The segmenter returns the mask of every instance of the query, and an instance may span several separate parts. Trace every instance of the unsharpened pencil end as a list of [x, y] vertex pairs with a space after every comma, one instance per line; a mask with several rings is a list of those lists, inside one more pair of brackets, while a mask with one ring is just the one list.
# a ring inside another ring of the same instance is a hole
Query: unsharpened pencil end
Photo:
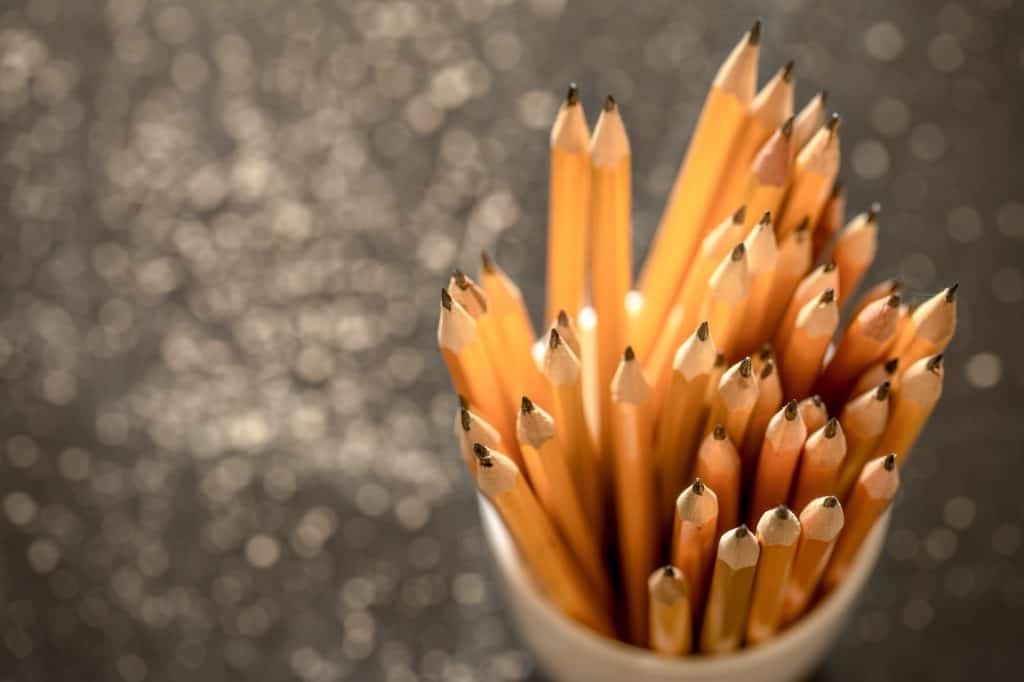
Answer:
[[709, 337], [709, 325], [706, 320], [701, 322], [697, 329], [696, 335], [698, 339], [702, 342], [706, 342]]
[[883, 463], [884, 468], [888, 471], [892, 471], [895, 467], [896, 459], [896, 453], [891, 453], [886, 455], [885, 459]]
[[577, 85], [575, 82], [570, 82], [568, 86], [565, 102], [568, 106], [573, 106], [579, 103], [579, 93]]
[[784, 416], [787, 421], [791, 421], [795, 420], [799, 413], [799, 402], [795, 399], [791, 399], [785, 407]]

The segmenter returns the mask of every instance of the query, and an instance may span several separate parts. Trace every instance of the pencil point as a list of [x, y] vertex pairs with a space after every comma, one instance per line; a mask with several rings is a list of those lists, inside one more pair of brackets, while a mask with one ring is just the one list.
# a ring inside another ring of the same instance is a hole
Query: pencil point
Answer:
[[616, 106], [616, 101], [614, 97], [610, 94], [606, 96], [604, 101], [603, 108], [604, 111], [609, 112], [615, 110]]
[[819, 300], [819, 304], [825, 304], [832, 303], [835, 298], [835, 293], [834, 288], [829, 288], [825, 289]]
[[763, 365], [760, 373], [759, 378], [763, 380], [771, 376], [772, 373], [774, 372], [775, 366], [774, 360], [768, 359]]
[[822, 89], [818, 95], [820, 98], [823, 107], [827, 103], [829, 96], [829, 91], [826, 89]]
[[465, 408], [460, 409], [460, 420], [463, 431], [468, 432], [471, 426], [471, 421], [469, 411]]
[[790, 511], [785, 504], [780, 504], [775, 508], [774, 513], [776, 518], [782, 520], [786, 519], [790, 515]]
[[725, 363], [725, 356], [723, 352], [719, 351], [716, 355], [714, 367], [722, 367]]
[[451, 312], [452, 306], [452, 299], [446, 288], [441, 288], [441, 304], [444, 309]]
[[891, 471], [895, 468], [896, 454], [891, 452], [890, 454], [886, 455], [883, 465], [887, 471]]
[[736, 211], [733, 215], [732, 219], [734, 224], [742, 224], [745, 219], [746, 210], [746, 206], [742, 204]]
[[795, 116], [791, 115], [783, 124], [780, 129], [783, 136], [787, 138], [791, 137], [794, 127], [795, 120]]
[[841, 119], [838, 113], [833, 113], [825, 125], [828, 131], [833, 134], [836, 132], [840, 124]]
[[726, 432], [725, 428], [723, 424], [719, 423], [714, 427], [713, 434], [714, 439], [718, 441], [723, 441], [726, 437]]
[[469, 401], [461, 394], [457, 394], [457, 396], [460, 408], [461, 409], [465, 410], [469, 408]]
[[831, 197], [838, 197], [843, 193], [845, 188], [842, 179], [837, 179], [833, 185], [831, 192]]
[[886, 400], [889, 396], [891, 388], [891, 384], [888, 380], [884, 380], [877, 388], [875, 394], [875, 399], [878, 401], [882, 401]]
[[823, 506], [827, 508], [835, 508], [839, 502], [837, 496], [827, 496], [823, 501]]
[[526, 396], [522, 396], [520, 409], [522, 414], [531, 414], [534, 410], [534, 405], [532, 401]]
[[783, 80], [787, 82], [791, 82], [793, 77], [793, 72], [795, 65], [795, 61], [790, 59], [784, 66], [782, 70], [782, 76]]
[[709, 335], [709, 326], [707, 321], [703, 321], [699, 326], [696, 333], [697, 338], [702, 342], [708, 341]]
[[761, 347], [759, 353], [759, 358], [762, 360], [766, 360], [774, 356], [774, 349], [772, 343], [766, 341]]
[[748, 38], [748, 44], [755, 46], [759, 44], [762, 24], [761, 20], [757, 18], [749, 31]]
[[741, 538], [745, 537], [750, 534], [750, 531], [746, 524], [742, 524], [735, 529], [734, 533], [736, 538]]
[[473, 452], [477, 459], [480, 466], [489, 467], [493, 466], [493, 460], [490, 452], [487, 447], [479, 443], [475, 443], [473, 446]]
[[559, 311], [557, 317], [557, 325], [564, 327], [569, 327], [569, 319], [566, 311], [563, 309]]
[[796, 229], [796, 233], [799, 235], [806, 235], [809, 230], [809, 217], [805, 215]]
[[888, 307], [893, 308], [898, 308], [901, 302], [901, 298], [900, 294], [896, 293], [891, 295], [887, 300]]
[[894, 277], [891, 281], [890, 293], [896, 293], [902, 290], [903, 284], [902, 280]]
[[494, 272], [495, 268], [495, 264], [490, 256], [487, 251], [481, 251], [481, 257], [482, 267], [484, 271], [489, 273]]
[[837, 418], [831, 417], [826, 424], [824, 428], [824, 436], [830, 439], [835, 437], [838, 431], [839, 423]]
[[887, 374], [891, 375], [895, 373], [899, 366], [899, 357], [894, 357], [886, 362], [883, 366], [884, 369]]
[[626, 347], [623, 357], [625, 362], [630, 362], [635, 360], [635, 354], [633, 349], [631, 345]]
[[561, 343], [561, 339], [559, 334], [556, 329], [552, 328], [549, 335], [549, 348], [553, 350], [558, 348]]
[[671, 578], [676, 578], [676, 569], [671, 565], [666, 565], [661, 569], [664, 577]]
[[873, 202], [869, 208], [867, 212], [867, 221], [873, 223], [877, 220], [877, 216], [881, 213], [882, 207], [879, 202]]
[[700, 477], [696, 477], [691, 487], [694, 494], [699, 495], [703, 495], [705, 490], [705, 485]]
[[829, 273], [837, 269], [837, 265], [835, 261], [830, 261], [822, 266], [822, 273]]
[[453, 271], [452, 277], [455, 281], [456, 285], [461, 289], [464, 290], [469, 287], [469, 283], [465, 274], [461, 270], [457, 269]]
[[957, 292], [959, 287], [959, 282], [956, 282], [947, 289], [945, 298], [946, 302], [951, 303], [955, 301]]
[[569, 82], [566, 98], [566, 104], [570, 106], [578, 104], [579, 100], [579, 94], [577, 84], [574, 82]]
[[820, 408], [823, 404], [823, 400], [819, 394], [813, 394], [811, 398], [813, 405]]
[[758, 224], [764, 226], [770, 225], [771, 221], [771, 211], [766, 211], [763, 215]]
[[791, 399], [785, 407], [784, 416], [787, 421], [794, 421], [799, 413], [798, 401], [795, 399]]
[[943, 354], [940, 353], [932, 357], [926, 364], [926, 369], [932, 372], [936, 372], [941, 369], [942, 366]]
[[752, 374], [752, 359], [750, 356], [746, 356], [740, 363], [739, 370], [740, 375], [745, 378], [749, 378]]
[[734, 262], [741, 260], [744, 257], [746, 248], [744, 244], [741, 242], [735, 246], [731, 253], [731, 260]]

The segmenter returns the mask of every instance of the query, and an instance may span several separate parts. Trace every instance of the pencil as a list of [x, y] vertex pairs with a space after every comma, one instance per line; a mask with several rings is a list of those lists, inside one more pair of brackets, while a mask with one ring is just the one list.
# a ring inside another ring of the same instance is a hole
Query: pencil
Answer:
[[791, 401], [774, 415], [769, 423], [758, 459], [747, 519], [755, 523], [768, 510], [787, 501], [802, 449], [807, 436], [808, 430], [795, 399]]
[[710, 654], [723, 654], [737, 649], [742, 642], [754, 579], [761, 551], [758, 541], [746, 526], [742, 525], [722, 535], [718, 548], [710, 590], [701, 630], [700, 647], [702, 652]]
[[670, 656], [680, 656], [689, 652], [692, 646], [692, 612], [690, 601], [689, 587], [684, 574], [672, 565], [667, 565], [654, 571], [648, 579], [649, 613], [649, 639], [653, 652]]
[[761, 550], [753, 588], [750, 610], [746, 628], [746, 642], [755, 644], [768, 640], [778, 632], [782, 624], [784, 591], [789, 578], [801, 532], [800, 522], [790, 509], [783, 504], [763, 513], [757, 525], [756, 534]]
[[899, 389], [895, 394], [890, 410], [890, 416], [885, 430], [875, 448], [875, 457], [884, 452], [895, 452], [899, 466], [904, 465], [914, 444], [941, 396], [944, 373], [942, 354], [920, 359], [904, 372]]
[[845, 456], [847, 447], [844, 433], [839, 420], [833, 417], [822, 427], [809, 435], [804, 446], [790, 499], [792, 508], [802, 509], [811, 499], [834, 494], [839, 474], [839, 469]]
[[675, 507], [675, 516], [671, 544], [671, 561], [685, 576], [690, 589], [690, 599], [695, 621], [702, 610], [715, 553], [719, 512], [718, 498], [715, 492], [698, 477], [678, 496]]
[[718, 535], [738, 524], [740, 507], [740, 457], [733, 442], [728, 438], [725, 427], [718, 423], [704, 439], [698, 451], [695, 471], [697, 476], [715, 491], [717, 495], [719, 508]]
[[795, 559], [785, 588], [783, 610], [783, 624], [793, 623], [806, 609], [817, 589], [833, 551], [837, 539], [844, 524], [844, 515], [842, 506], [834, 495], [813, 500], [800, 513], [801, 534], [797, 547]]

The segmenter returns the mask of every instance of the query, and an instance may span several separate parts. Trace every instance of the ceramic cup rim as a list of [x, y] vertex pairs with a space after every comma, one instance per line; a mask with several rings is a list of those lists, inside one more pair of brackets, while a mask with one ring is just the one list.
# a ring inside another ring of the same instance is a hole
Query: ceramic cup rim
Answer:
[[697, 656], [682, 658], [667, 658], [645, 649], [602, 637], [565, 616], [543, 596], [526, 571], [518, 552], [503, 522], [483, 496], [478, 496], [479, 509], [486, 536], [505, 584], [508, 597], [528, 600], [526, 606], [543, 617], [547, 625], [556, 630], [555, 636], [567, 639], [578, 646], [618, 660], [625, 664], [638, 665], [668, 674], [701, 672], [719, 674], [749, 669], [761, 663], [767, 664], [781, 656], [794, 655], [811, 639], [817, 630], [846, 617], [878, 561], [891, 516], [890, 509], [876, 523], [867, 537], [843, 583], [792, 626], [770, 641], [729, 654], [715, 657]]

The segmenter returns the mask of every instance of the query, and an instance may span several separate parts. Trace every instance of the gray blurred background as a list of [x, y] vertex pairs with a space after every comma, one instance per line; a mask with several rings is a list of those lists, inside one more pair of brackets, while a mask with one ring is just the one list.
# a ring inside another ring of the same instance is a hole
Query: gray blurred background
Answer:
[[534, 0], [109, 0], [5, 0], [0, 15], [0, 680], [123, 680], [484, 681], [541, 680], [503, 611], [478, 523], [472, 484], [460, 467], [451, 430], [455, 401], [435, 344], [437, 290], [455, 265], [476, 272], [479, 248], [493, 249], [539, 316], [543, 292], [548, 128], [567, 80], [579, 81], [591, 122], [606, 91], [619, 100], [633, 142], [637, 253], [643, 255], [715, 67], [756, 15], [765, 18], [761, 80], [790, 57], [797, 59], [798, 107], [821, 86], [843, 118], [844, 172], [854, 213], [874, 199], [883, 203], [881, 251], [871, 279], [899, 274], [918, 298], [959, 279], [962, 322], [948, 356], [945, 395], [907, 474], [884, 557], [865, 599], [819, 680], [1006, 679], [1019, 675], [1024, 586], [1020, 332], [1024, 326], [1024, 218], [1022, 113], [1024, 2], [1012, 0], [728, 3]]

